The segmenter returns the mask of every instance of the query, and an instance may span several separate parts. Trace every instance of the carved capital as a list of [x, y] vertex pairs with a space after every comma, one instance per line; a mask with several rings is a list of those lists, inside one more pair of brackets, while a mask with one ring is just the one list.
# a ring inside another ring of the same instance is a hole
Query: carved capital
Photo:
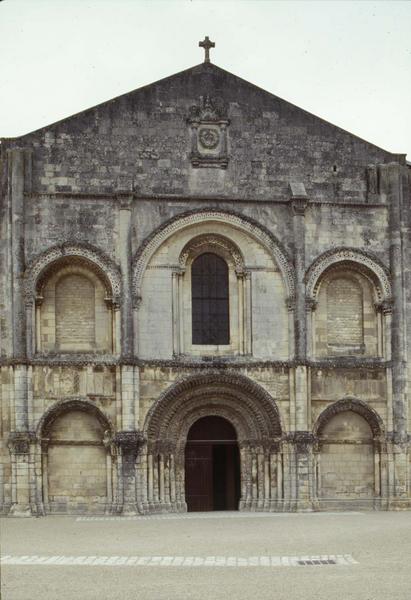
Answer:
[[383, 315], [387, 315], [392, 313], [393, 307], [393, 302], [392, 298], [388, 298], [388, 299], [375, 303], [374, 306], [377, 312], [381, 312]]
[[142, 298], [141, 294], [139, 294], [133, 297], [133, 309], [138, 310], [140, 307], [142, 302]]
[[44, 300], [44, 297], [42, 295], [38, 294], [37, 294], [34, 299], [35, 306], [41, 306]]
[[296, 299], [294, 295], [293, 296], [289, 296], [286, 300], [286, 305], [289, 312], [291, 312], [295, 310], [296, 304]]
[[306, 295], [305, 301], [306, 311], [308, 312], [317, 310], [316, 309], [318, 304], [317, 300], [311, 297], [307, 296]]
[[290, 199], [290, 204], [293, 214], [297, 216], [304, 216], [305, 214], [306, 209], [309, 203], [308, 198], [305, 196], [298, 196]]
[[11, 454], [19, 455], [22, 454], [28, 454], [30, 450], [30, 444], [36, 440], [36, 436], [34, 432], [11, 432], [8, 439], [8, 447]]
[[133, 196], [132, 192], [128, 191], [117, 192], [116, 197], [119, 203], [120, 209], [121, 210], [131, 210], [132, 200], [133, 202]]
[[136, 430], [132, 431], [120, 431], [115, 434], [113, 441], [117, 446], [121, 448], [123, 454], [137, 454], [140, 447], [145, 441], [144, 436], [141, 431]]
[[44, 455], [45, 454], [48, 452], [49, 442], [50, 444], [50, 438], [46, 437], [48, 438], [41, 438], [40, 441], [41, 451]]
[[315, 436], [311, 432], [305, 431], [296, 431], [288, 435], [288, 440], [294, 444], [297, 454], [309, 454], [317, 440]]

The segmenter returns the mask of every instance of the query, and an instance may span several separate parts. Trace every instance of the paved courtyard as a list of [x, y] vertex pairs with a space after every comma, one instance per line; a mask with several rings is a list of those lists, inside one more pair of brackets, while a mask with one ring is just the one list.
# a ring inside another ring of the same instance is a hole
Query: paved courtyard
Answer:
[[142, 600], [286, 600], [389, 600], [411, 600], [411, 512], [369, 512], [359, 513], [261, 514], [231, 513], [193, 513], [182, 516], [173, 515], [148, 517], [51, 517], [36, 519], [1, 519], [1, 600], [73, 600], [137, 599]]

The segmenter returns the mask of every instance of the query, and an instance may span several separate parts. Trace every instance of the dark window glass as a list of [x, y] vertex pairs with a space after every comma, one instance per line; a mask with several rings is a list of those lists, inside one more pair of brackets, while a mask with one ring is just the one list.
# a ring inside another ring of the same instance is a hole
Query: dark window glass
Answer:
[[229, 295], [228, 268], [225, 260], [212, 253], [203, 253], [192, 263], [192, 344], [229, 344]]

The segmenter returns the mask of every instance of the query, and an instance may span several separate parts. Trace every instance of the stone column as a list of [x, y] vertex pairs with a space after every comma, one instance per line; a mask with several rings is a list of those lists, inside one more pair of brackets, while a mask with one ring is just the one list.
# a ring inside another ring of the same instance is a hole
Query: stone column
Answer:
[[[11, 455], [12, 469], [13, 503], [10, 510], [11, 514], [18, 516], [26, 516], [31, 514], [31, 507], [36, 512], [36, 502], [33, 492], [35, 488], [35, 474], [33, 466], [33, 454], [30, 450], [34, 435], [29, 431], [29, 414], [28, 399], [31, 382], [28, 378], [27, 355], [31, 356], [32, 344], [32, 334], [31, 327], [27, 332], [27, 314], [25, 302], [24, 278], [25, 262], [25, 210], [24, 193], [31, 191], [31, 150], [11, 149], [8, 153], [8, 168], [10, 215], [10, 254], [11, 296], [8, 300], [11, 310], [12, 334], [12, 354], [16, 365], [13, 370], [14, 382], [14, 416], [15, 430], [10, 434], [8, 444]], [[29, 317], [32, 316], [33, 305], [29, 302]]]
[[12, 475], [12, 502], [9, 515], [21, 517], [28, 517], [32, 515], [32, 491], [29, 478], [31, 452], [30, 451], [31, 444], [35, 443], [35, 435], [30, 432], [12, 432], [9, 437], [8, 444], [11, 457]]
[[121, 269], [122, 279], [122, 304], [121, 327], [121, 355], [125, 357], [129, 357], [133, 355], [134, 351], [133, 346], [133, 314], [132, 309], [131, 286], [131, 220], [132, 202], [133, 198], [131, 192], [122, 192], [116, 195], [119, 203], [119, 233], [118, 238], [117, 253]]
[[13, 355], [15, 359], [26, 359], [26, 313], [24, 299], [24, 289], [23, 282], [25, 263], [25, 234], [24, 211], [25, 173], [27, 165], [27, 151], [20, 149], [13, 149], [8, 151], [9, 165], [9, 182], [11, 213], [11, 252], [12, 298], [10, 299], [12, 310], [13, 336]]
[[386, 197], [389, 207], [390, 263], [391, 277], [393, 298], [391, 348], [392, 352], [392, 393], [393, 421], [392, 444], [394, 477], [393, 504], [400, 507], [407, 502], [407, 484], [408, 466], [407, 455], [408, 421], [407, 374], [406, 338], [406, 326], [404, 294], [405, 286], [404, 274], [405, 270], [403, 238], [402, 231], [403, 224], [402, 220], [403, 202], [403, 177], [401, 164], [391, 163], [386, 165], [380, 165], [380, 173], [381, 193]]
[[295, 500], [297, 510], [307, 510], [311, 508], [311, 496], [310, 491], [312, 472], [312, 460], [310, 448], [311, 433], [310, 428], [308, 374], [306, 363], [307, 350], [307, 309], [311, 309], [306, 305], [305, 282], [305, 214], [309, 201], [304, 185], [300, 183], [290, 183], [291, 192], [290, 201], [292, 213], [294, 244], [295, 283], [295, 357], [297, 364], [294, 370], [295, 432], [292, 437], [294, 444], [293, 450], [295, 465]]
[[144, 440], [141, 432], [135, 431], [123, 431], [117, 433], [112, 441], [118, 446], [121, 453], [121, 470], [119, 474], [121, 479], [122, 495], [122, 506], [117, 507], [120, 513], [133, 515], [138, 513], [137, 506], [136, 476], [137, 472], [136, 463], [137, 455]]
[[297, 431], [293, 436], [297, 478], [296, 487], [296, 509], [300, 511], [310, 511], [313, 507], [313, 450], [314, 438], [311, 433], [304, 431]]
[[48, 456], [49, 438], [44, 438], [40, 440], [41, 461], [40, 468], [40, 474], [39, 474], [41, 481], [39, 481], [40, 493], [41, 500], [44, 514], [48, 514], [50, 510], [49, 502], [48, 483]]
[[135, 370], [138, 374], [138, 368], [131, 365], [121, 365], [121, 396], [122, 418], [122, 431], [134, 431], [136, 428], [136, 408], [139, 408], [139, 390], [136, 384]]
[[173, 340], [173, 354], [176, 358], [184, 352], [184, 320], [183, 309], [182, 286], [184, 271], [176, 268], [172, 273], [172, 312], [173, 326], [172, 330]]
[[306, 330], [305, 285], [304, 281], [305, 271], [305, 212], [308, 205], [308, 198], [303, 184], [295, 184], [290, 184], [291, 192], [290, 202], [292, 214], [294, 245], [295, 281], [296, 304], [295, 315], [295, 349], [296, 359], [304, 362], [306, 355]]
[[140, 451], [137, 457], [137, 481], [136, 485], [137, 501], [138, 510], [141, 514], [145, 514], [148, 510], [147, 485], [147, 444], [145, 441], [141, 446]]

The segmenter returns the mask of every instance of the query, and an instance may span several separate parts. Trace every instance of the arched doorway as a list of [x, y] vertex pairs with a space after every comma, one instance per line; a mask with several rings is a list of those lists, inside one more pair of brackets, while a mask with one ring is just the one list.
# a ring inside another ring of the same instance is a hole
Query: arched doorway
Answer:
[[229, 421], [222, 417], [216, 416], [207, 416], [197, 420], [191, 427], [188, 434], [185, 452], [185, 493], [188, 511], [237, 510], [240, 497], [240, 459], [236, 431]]
[[[202, 442], [207, 446], [218, 446], [221, 440], [236, 448], [233, 452], [237, 455], [236, 482], [240, 479], [241, 493], [236, 492], [234, 503], [225, 499], [227, 509], [250, 510], [272, 510], [283, 504], [283, 456], [281, 450], [282, 431], [278, 407], [268, 392], [245, 376], [236, 372], [196, 374], [174, 384], [160, 396], [147, 413], [144, 426], [147, 442], [138, 458], [141, 477], [141, 483], [137, 491], [143, 512], [181, 512], [197, 510], [187, 498], [186, 477], [186, 451]], [[216, 420], [214, 426], [206, 425], [217, 416], [230, 429], [216, 434]], [[207, 507], [201, 510], [213, 510], [215, 505], [213, 496], [209, 493]], [[204, 431], [195, 435], [196, 428], [202, 427], [201, 423], [192, 428], [200, 419], [204, 419]], [[228, 469], [235, 461], [228, 457]], [[214, 465], [222, 464], [216, 457]], [[212, 455], [209, 460], [213, 464]]]

